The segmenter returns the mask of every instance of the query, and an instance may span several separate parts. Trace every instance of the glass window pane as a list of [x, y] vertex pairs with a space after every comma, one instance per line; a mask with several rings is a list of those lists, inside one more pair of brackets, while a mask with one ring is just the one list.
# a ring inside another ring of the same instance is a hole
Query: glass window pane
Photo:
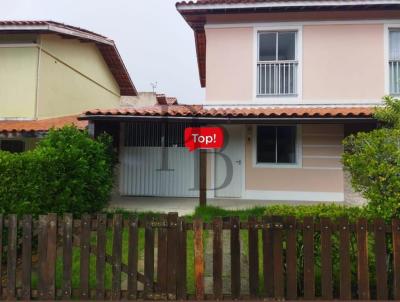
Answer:
[[276, 163], [276, 132], [275, 127], [267, 126], [259, 126], [257, 129], [257, 163]]
[[259, 36], [259, 60], [262, 61], [275, 61], [276, 59], [276, 32], [270, 32], [266, 33], [260, 33]]
[[277, 146], [278, 156], [277, 163], [296, 163], [296, 126], [281, 126], [277, 128]]
[[278, 60], [295, 60], [295, 41], [296, 33], [294, 32], [281, 32], [279, 33], [278, 34]]
[[389, 33], [389, 38], [390, 50], [389, 59], [392, 60], [400, 60], [400, 31], [391, 30]]

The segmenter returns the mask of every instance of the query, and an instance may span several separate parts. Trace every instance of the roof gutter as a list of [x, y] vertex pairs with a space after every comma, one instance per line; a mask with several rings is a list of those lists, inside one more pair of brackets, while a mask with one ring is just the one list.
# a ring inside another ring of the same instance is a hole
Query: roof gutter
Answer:
[[219, 4], [177, 4], [177, 9], [182, 12], [186, 11], [201, 10], [218, 10], [241, 9], [246, 9], [250, 8], [254, 9], [259, 8], [268, 8], [297, 7], [313, 7], [318, 6], [322, 7], [337, 6], [360, 6], [383, 5], [400, 5], [400, 1], [396, 0], [387, 0], [361, 1], [345, 1], [341, 0], [335, 1], [325, 1], [296, 1], [274, 2], [252, 3], [241, 3]]
[[241, 124], [246, 123], [268, 123], [272, 122], [297, 123], [310, 123], [319, 122], [340, 123], [363, 122], [376, 122], [376, 118], [364, 116], [356, 117], [358, 116], [350, 117], [201, 117], [179, 116], [138, 116], [116, 115], [86, 115], [78, 117], [78, 120], [98, 121], [121, 122], [150, 121], [156, 121], [160, 122], [164, 121], [173, 122], [186, 122], [190, 120], [194, 123], [237, 123]]

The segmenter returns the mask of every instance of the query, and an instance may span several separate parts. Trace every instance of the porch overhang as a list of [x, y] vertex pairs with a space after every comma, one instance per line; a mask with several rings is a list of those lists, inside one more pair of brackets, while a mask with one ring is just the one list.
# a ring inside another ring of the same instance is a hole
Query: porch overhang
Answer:
[[369, 105], [363, 106], [285, 106], [229, 107], [216, 107], [193, 105], [182, 105], [162, 106], [158, 105], [147, 107], [114, 109], [108, 110], [96, 110], [88, 111], [79, 117], [79, 120], [96, 121], [123, 122], [138, 122], [142, 121], [165, 122], [190, 122], [194, 124], [248, 124], [271, 123], [345, 123], [377, 123], [373, 116], [374, 106]]

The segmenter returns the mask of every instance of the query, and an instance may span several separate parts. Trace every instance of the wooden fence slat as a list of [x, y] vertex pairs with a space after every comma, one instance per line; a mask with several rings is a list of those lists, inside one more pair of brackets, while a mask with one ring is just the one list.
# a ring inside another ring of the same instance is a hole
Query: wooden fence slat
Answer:
[[400, 220], [398, 219], [393, 219], [392, 222], [392, 230], [393, 252], [393, 291], [394, 299], [396, 300], [400, 300]]
[[46, 264], [47, 286], [47, 299], [51, 300], [55, 300], [56, 294], [56, 271], [57, 249], [57, 230], [58, 232], [57, 224], [58, 226], [57, 218], [57, 214], [53, 213], [49, 213], [47, 221], [47, 255]]
[[123, 219], [122, 214], [114, 214], [113, 223], [113, 237], [112, 260], [112, 300], [119, 300], [121, 297], [121, 274], [122, 252]]
[[266, 292], [266, 297], [270, 298], [274, 296], [274, 281], [273, 252], [272, 238], [273, 234], [272, 227], [272, 221], [271, 217], [263, 217], [263, 228], [262, 232], [263, 244], [263, 266], [264, 286], [265, 294]]
[[46, 267], [47, 269], [47, 215], [39, 215], [38, 228], [38, 293], [39, 299], [44, 300], [45, 298], [47, 282]]
[[214, 299], [222, 299], [223, 291], [222, 277], [223, 263], [223, 258], [222, 235], [222, 226], [223, 222], [221, 217], [214, 218], [212, 225], [213, 227], [213, 289]]
[[128, 262], [128, 299], [133, 300], [137, 299], [137, 285], [138, 279], [137, 281], [138, 261], [138, 219], [135, 215], [129, 218], [129, 239]]
[[[157, 229], [158, 235], [158, 246], [157, 269], [157, 278], [158, 290], [161, 294], [163, 296], [167, 297], [167, 293], [168, 275], [168, 243], [167, 239], [168, 233], [168, 228], [162, 227]], [[167, 219], [167, 215], [163, 214], [160, 217], [160, 223], [167, 225], [168, 221]]]
[[315, 266], [314, 255], [314, 221], [312, 217], [305, 217], [303, 220], [303, 233], [304, 255], [304, 299], [309, 300], [313, 300], [315, 297], [315, 271], [314, 264]]
[[330, 218], [321, 218], [320, 226], [321, 240], [321, 282], [322, 298], [328, 300], [332, 300], [333, 298], [332, 262], [332, 226]]
[[146, 299], [151, 297], [153, 293], [154, 285], [154, 230], [151, 224], [151, 217], [147, 216], [146, 215], [144, 225], [145, 223], [145, 245], [144, 268], [144, 275], [145, 279], [144, 288], [144, 296]]
[[259, 266], [258, 243], [258, 223], [256, 217], [253, 216], [248, 218], [248, 243], [249, 265], [249, 290], [251, 298], [257, 298], [259, 291]]
[[8, 231], [7, 254], [7, 300], [16, 300], [16, 277], [17, 245], [17, 231], [18, 233], [17, 224], [17, 216], [13, 214], [8, 216]]
[[168, 259], [167, 264], [167, 274], [168, 280], [167, 285], [168, 299], [176, 299], [176, 294], [177, 272], [177, 241], [178, 229], [177, 227], [178, 213], [168, 213], [168, 220], [167, 243], [167, 255]]
[[369, 280], [368, 259], [368, 236], [367, 238], [368, 230], [367, 232], [368, 223], [366, 219], [358, 219], [356, 226], [357, 248], [357, 254], [358, 288], [358, 298], [362, 300], [370, 300]]
[[73, 237], [73, 219], [72, 214], [64, 214], [63, 221], [63, 283], [62, 288], [63, 292], [62, 296], [64, 300], [70, 299], [72, 294], [72, 267], [73, 241], [72, 243]]
[[204, 261], [203, 238], [203, 221], [197, 217], [193, 222], [194, 238], [194, 249], [195, 271], [195, 295], [197, 300], [204, 300], [205, 295], [204, 284]]
[[187, 290], [186, 285], [187, 275], [186, 270], [187, 272], [187, 235], [185, 227], [185, 220], [183, 217], [179, 217], [178, 220], [178, 256], [179, 262], [178, 260], [177, 275], [177, 298], [182, 300], [187, 299]]
[[230, 224], [231, 230], [230, 242], [231, 256], [231, 293], [232, 299], [237, 299], [240, 297], [241, 287], [240, 260], [241, 262], [240, 255], [241, 250], [240, 245], [240, 222], [239, 217], [231, 217], [230, 221], [231, 225]]
[[91, 225], [91, 216], [87, 214], [83, 214], [81, 218], [81, 223], [80, 246], [80, 298], [83, 300], [90, 298], [89, 291], [89, 281], [90, 259], [90, 247]]
[[386, 257], [387, 257], [386, 244], [386, 227], [384, 219], [376, 219], [374, 223], [374, 234], [375, 242], [374, 249], [375, 247], [376, 270], [376, 280], [377, 300], [388, 300], [387, 272]]
[[97, 250], [96, 259], [96, 300], [103, 300], [105, 297], [105, 278], [106, 256], [106, 243], [107, 237], [106, 239], [107, 223], [107, 214], [97, 214], [97, 230], [96, 252]]
[[287, 283], [286, 284], [287, 291], [286, 298], [289, 300], [293, 300], [297, 299], [297, 240], [296, 221], [295, 217], [291, 216], [286, 218], [287, 233], [286, 234], [287, 241], [286, 252], [286, 279]]
[[351, 300], [351, 275], [350, 252], [350, 228], [348, 220], [345, 216], [338, 219], [339, 229], [339, 254], [340, 276], [340, 300]]
[[[3, 263], [3, 224], [4, 220], [3, 219], [3, 214], [0, 214], [0, 263]], [[1, 279], [0, 282], [0, 297], [3, 297], [3, 283]], [[0, 276], [4, 275], [3, 274], [3, 269], [1, 264], [0, 266]]]
[[22, 254], [21, 258], [22, 263], [21, 278], [21, 285], [22, 289], [21, 298], [24, 300], [31, 300], [31, 282], [32, 260], [32, 215], [24, 215], [22, 221], [22, 228], [23, 226], [22, 235]]
[[284, 285], [283, 264], [283, 260], [282, 237], [282, 232], [283, 226], [282, 221], [282, 217], [275, 216], [272, 218], [273, 222], [273, 251], [274, 273], [274, 297], [277, 299], [284, 299]]

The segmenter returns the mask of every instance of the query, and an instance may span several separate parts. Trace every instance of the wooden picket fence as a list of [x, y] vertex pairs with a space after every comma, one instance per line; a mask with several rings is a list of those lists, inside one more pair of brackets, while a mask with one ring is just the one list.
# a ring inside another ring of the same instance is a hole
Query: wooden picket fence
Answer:
[[[310, 300], [316, 299], [367, 300], [372, 298], [377, 300], [400, 299], [400, 220], [395, 220], [389, 225], [378, 219], [371, 223], [361, 218], [354, 224], [343, 218], [333, 221], [325, 218], [317, 221], [310, 217], [297, 221], [292, 217], [265, 217], [261, 220], [251, 216], [247, 221], [240, 221], [238, 217], [217, 218], [210, 222], [203, 222], [200, 218], [189, 221], [173, 212], [156, 218], [147, 217], [143, 219], [116, 214], [109, 218], [106, 214], [84, 215], [79, 219], [75, 219], [68, 213], [59, 218], [56, 214], [43, 215], [34, 220], [29, 214], [19, 218], [15, 215], [0, 216], [0, 281], [1, 298], [9, 300], [97, 299], [128, 300], [144, 299], [159, 300], [247, 299]], [[205, 291], [205, 262], [204, 239], [212, 235], [212, 287], [210, 292]], [[224, 267], [223, 232], [229, 232], [230, 256], [230, 290], [226, 291], [223, 285]], [[241, 292], [242, 250], [247, 250], [248, 264], [248, 292]], [[143, 244], [144, 262], [142, 272], [139, 263], [141, 240]], [[111, 267], [111, 285], [107, 288], [106, 281], [107, 267]], [[188, 250], [194, 251], [193, 262], [187, 265]], [[194, 293], [188, 292], [188, 280], [194, 280]], [[194, 271], [194, 278], [188, 278], [188, 271]], [[188, 236], [192, 238], [193, 246], [188, 246]], [[73, 281], [75, 274], [80, 274], [78, 282]], [[76, 273], [75, 262], [80, 265]], [[195, 269], [189, 270], [188, 265], [193, 265]], [[140, 232], [145, 234], [140, 241]], [[336, 264], [338, 271], [332, 269]], [[243, 240], [243, 233], [247, 239]]]

